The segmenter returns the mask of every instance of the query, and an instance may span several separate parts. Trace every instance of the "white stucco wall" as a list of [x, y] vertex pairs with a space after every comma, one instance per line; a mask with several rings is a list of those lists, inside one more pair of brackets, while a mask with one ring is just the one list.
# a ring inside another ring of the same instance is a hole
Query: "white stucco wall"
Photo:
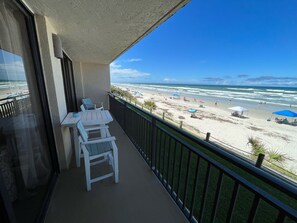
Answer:
[[47, 94], [53, 127], [56, 146], [60, 167], [60, 169], [67, 169], [70, 163], [72, 152], [71, 139], [69, 129], [61, 127], [61, 123], [67, 114], [67, 110], [66, 106], [64, 89], [62, 72], [61, 65], [61, 61], [54, 57], [52, 37], [52, 33], [56, 33], [54, 29], [50, 23], [45, 17], [37, 15], [35, 17], [39, 44], [44, 75]]
[[107, 91], [110, 91], [110, 70], [109, 65], [93, 63], [74, 62], [74, 71], [76, 92], [79, 106], [81, 103], [81, 99], [86, 97], [91, 98], [93, 102], [99, 105], [102, 101], [104, 103], [104, 107], [107, 109], [109, 108]]

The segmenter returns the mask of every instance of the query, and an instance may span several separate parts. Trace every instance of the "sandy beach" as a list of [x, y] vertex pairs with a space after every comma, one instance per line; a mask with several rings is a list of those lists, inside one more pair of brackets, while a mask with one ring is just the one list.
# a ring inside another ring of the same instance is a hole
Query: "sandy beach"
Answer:
[[[251, 148], [248, 144], [248, 137], [254, 137], [262, 141], [268, 150], [275, 150], [286, 155], [288, 159], [282, 164], [277, 162], [276, 164], [296, 174], [297, 170], [297, 127], [283, 124], [279, 124], [274, 121], [275, 116], [263, 108], [264, 104], [257, 105], [257, 108], [251, 109], [244, 113], [245, 118], [231, 116], [231, 112], [228, 108], [233, 106], [227, 103], [218, 102], [217, 105], [212, 101], [201, 100], [188, 97], [177, 99], [172, 99], [171, 95], [165, 93], [146, 90], [141, 90], [143, 97], [136, 99], [142, 103], [146, 100], [154, 101], [157, 106], [155, 113], [161, 116], [165, 111], [165, 117], [178, 123], [183, 122], [183, 127], [190, 130], [193, 133], [204, 138], [207, 132], [211, 133], [210, 140], [227, 145], [231, 149], [242, 155], [248, 156], [251, 152]], [[197, 109], [196, 116], [199, 118], [191, 118], [191, 113], [187, 112], [189, 108]], [[131, 92], [136, 91], [140, 91], [140, 89], [136, 89], [130, 88]], [[271, 117], [271, 121], [266, 120]]]

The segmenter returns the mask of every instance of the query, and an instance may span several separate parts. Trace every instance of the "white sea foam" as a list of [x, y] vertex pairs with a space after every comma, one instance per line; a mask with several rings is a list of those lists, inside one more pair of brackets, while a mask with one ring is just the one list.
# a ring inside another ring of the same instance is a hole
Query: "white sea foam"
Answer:
[[250, 91], [257, 90], [253, 88], [228, 88], [226, 89], [233, 90], [237, 90]]
[[203, 87], [199, 86], [172, 86], [168, 85], [140, 84], [127, 84], [124, 86], [134, 87], [155, 91], [170, 93], [178, 92], [182, 95], [192, 95], [196, 97], [200, 96], [214, 98], [220, 98], [229, 100], [232, 99], [252, 102], [257, 103], [264, 102], [276, 105], [287, 106], [297, 104], [297, 96], [296, 98], [297, 91], [289, 90], [276, 89], [254, 88], [247, 88], [225, 87], [210, 86], [208, 89], [207, 86]]
[[270, 89], [266, 89], [266, 91], [271, 92], [277, 92], [290, 93], [295, 93], [296, 95], [297, 91], [284, 90]]

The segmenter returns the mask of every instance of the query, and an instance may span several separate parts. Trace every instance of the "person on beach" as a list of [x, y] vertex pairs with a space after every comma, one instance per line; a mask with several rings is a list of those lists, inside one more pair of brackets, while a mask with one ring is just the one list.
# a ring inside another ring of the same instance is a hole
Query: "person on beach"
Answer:
[[217, 106], [217, 100], [215, 103], [215, 106]]

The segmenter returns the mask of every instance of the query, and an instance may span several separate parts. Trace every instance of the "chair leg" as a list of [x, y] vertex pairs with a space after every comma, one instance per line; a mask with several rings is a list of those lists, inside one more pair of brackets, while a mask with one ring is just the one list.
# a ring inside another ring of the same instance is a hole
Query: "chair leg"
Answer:
[[[101, 138], [106, 138], [107, 137], [107, 133], [105, 129], [101, 129], [100, 132]], [[104, 125], [99, 125], [102, 127], [104, 127]]]
[[79, 146], [79, 150], [78, 155], [79, 157], [77, 163], [78, 161], [78, 167], [80, 167], [81, 161], [82, 156], [83, 158], [81, 146]]
[[112, 166], [114, 169], [113, 160], [113, 156], [110, 154], [107, 155], [109, 165], [113, 165]]
[[113, 163], [114, 175], [114, 179], [115, 183], [118, 183], [119, 181], [119, 176], [118, 161], [118, 153], [117, 149], [114, 149], [113, 152]]
[[90, 161], [89, 156], [84, 156], [85, 171], [86, 177], [86, 187], [87, 191], [90, 191], [91, 189], [91, 184], [90, 169]]

